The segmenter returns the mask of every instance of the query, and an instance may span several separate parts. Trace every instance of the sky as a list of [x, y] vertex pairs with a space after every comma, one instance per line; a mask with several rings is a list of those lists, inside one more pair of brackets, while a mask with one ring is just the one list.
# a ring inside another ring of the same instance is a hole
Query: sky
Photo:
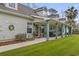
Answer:
[[[62, 13], [63, 15], [63, 11], [67, 10], [69, 7], [74, 6], [79, 12], [79, 3], [31, 3], [30, 6], [32, 6], [36, 8], [37, 7], [41, 7], [45, 6], [49, 9], [52, 8], [57, 10], [59, 14], [63, 16]], [[78, 18], [79, 20], [79, 18], [78, 16], [75, 20], [77, 21], [78, 24], [79, 22]], [[79, 14], [77, 15], [79, 16]]]

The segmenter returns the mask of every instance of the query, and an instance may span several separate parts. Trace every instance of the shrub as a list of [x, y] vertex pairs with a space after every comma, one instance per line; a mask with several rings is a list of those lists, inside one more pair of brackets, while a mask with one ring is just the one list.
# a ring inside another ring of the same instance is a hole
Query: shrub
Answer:
[[33, 35], [26, 35], [26, 38], [29, 40], [33, 40], [34, 39]]
[[16, 37], [16, 40], [26, 40], [26, 34], [18, 34], [14, 37]]

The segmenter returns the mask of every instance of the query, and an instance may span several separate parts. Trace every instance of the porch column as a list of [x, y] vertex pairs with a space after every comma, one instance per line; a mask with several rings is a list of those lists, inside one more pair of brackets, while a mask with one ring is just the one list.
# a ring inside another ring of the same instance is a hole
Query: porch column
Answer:
[[69, 33], [71, 36], [72, 32], [72, 27], [69, 27]]
[[71, 35], [73, 31], [73, 27], [69, 27], [71, 28]]
[[58, 36], [58, 23], [56, 23], [56, 40]]
[[68, 25], [67, 30], [68, 30], [67, 34], [69, 37], [70, 33], [70, 29]]
[[63, 37], [63, 24], [61, 24], [61, 37]]
[[65, 24], [65, 36], [67, 36], [67, 26]]
[[69, 28], [70, 27], [66, 26], [66, 36], [70, 35], [69, 34]]
[[65, 25], [63, 23], [61, 27], [62, 28], [61, 33], [61, 37], [64, 37], [65, 33]]
[[41, 32], [40, 31], [40, 25], [38, 25], [38, 38], [42, 37], [40, 35]]
[[49, 22], [50, 21], [46, 20], [45, 27], [45, 35], [47, 42], [49, 39]]

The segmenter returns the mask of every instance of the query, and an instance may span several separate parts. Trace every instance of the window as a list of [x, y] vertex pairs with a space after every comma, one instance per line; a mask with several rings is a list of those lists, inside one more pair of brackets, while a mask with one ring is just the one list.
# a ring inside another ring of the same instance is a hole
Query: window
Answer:
[[18, 4], [16, 3], [6, 3], [5, 6], [12, 9], [17, 10]]
[[15, 8], [16, 4], [15, 6], [15, 3], [9, 3], [9, 6], [13, 8]]
[[32, 28], [27, 28], [27, 33], [32, 33]]
[[32, 23], [28, 22], [27, 25], [27, 33], [32, 33]]

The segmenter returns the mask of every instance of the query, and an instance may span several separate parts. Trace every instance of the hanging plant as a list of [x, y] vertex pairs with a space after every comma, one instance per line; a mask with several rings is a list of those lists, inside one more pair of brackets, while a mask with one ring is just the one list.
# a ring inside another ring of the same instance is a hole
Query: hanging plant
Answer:
[[9, 29], [10, 31], [14, 30], [14, 25], [9, 25]]

